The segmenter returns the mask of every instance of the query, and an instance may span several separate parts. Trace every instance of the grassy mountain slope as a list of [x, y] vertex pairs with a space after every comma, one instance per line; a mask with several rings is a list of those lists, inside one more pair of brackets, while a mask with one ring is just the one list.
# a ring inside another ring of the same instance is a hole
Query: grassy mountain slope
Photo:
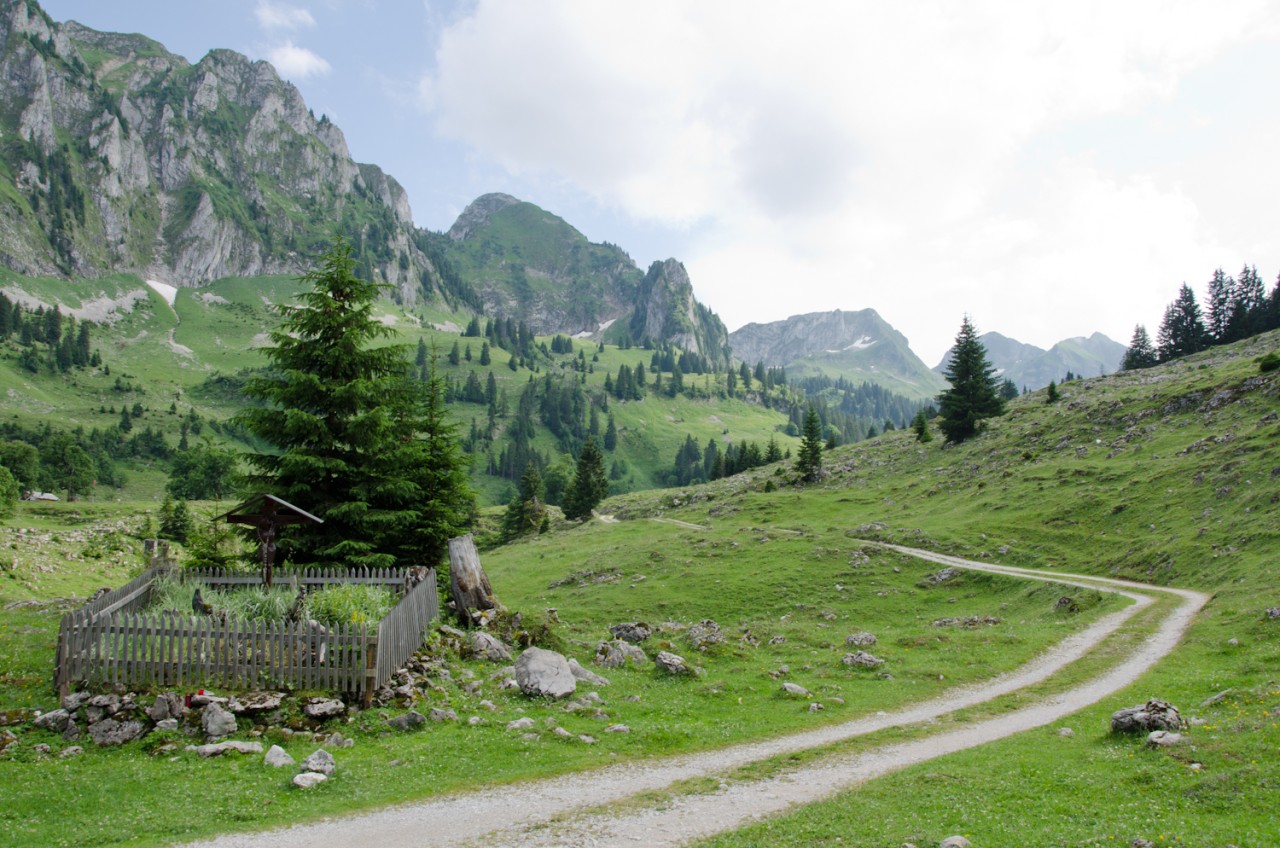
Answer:
[[[1074, 570], [1193, 587], [1215, 593], [1182, 647], [1138, 684], [1062, 722], [1076, 731], [1070, 739], [1050, 727], [924, 765], [718, 841], [724, 845], [926, 844], [961, 831], [982, 846], [1126, 844], [1137, 837], [1159, 844], [1263, 846], [1275, 843], [1271, 798], [1278, 780], [1275, 670], [1280, 659], [1280, 624], [1264, 611], [1280, 604], [1280, 524], [1273, 476], [1280, 464], [1280, 372], [1260, 373], [1257, 358], [1280, 344], [1275, 333], [1155, 369], [1069, 383], [1054, 406], [1040, 392], [1019, 399], [979, 437], [958, 447], [922, 444], [902, 430], [828, 453], [823, 482], [798, 488], [786, 466], [767, 467], [705, 486], [621, 495], [602, 505], [617, 522], [569, 526], [494, 550], [483, 558], [498, 598], [536, 630], [547, 624], [553, 644], [587, 662], [609, 623], [635, 619], [661, 626], [646, 650], [675, 649], [705, 669], [698, 680], [678, 681], [638, 669], [609, 672], [599, 718], [497, 691], [492, 666], [455, 660], [420, 707], [448, 704], [480, 725], [435, 725], [415, 736], [386, 735], [375, 712], [344, 728], [361, 739], [342, 759], [342, 778], [303, 805], [270, 774], [184, 759], [176, 766], [129, 747], [42, 765], [24, 740], [5, 768], [52, 768], [84, 801], [51, 815], [45, 781], [11, 781], [0, 792], [29, 845], [79, 838], [112, 845], [122, 828], [145, 843], [193, 837], [232, 827], [262, 827], [491, 782], [591, 767], [623, 758], [690, 750], [834, 721], [923, 697], [1010, 668], [1109, 607], [1090, 595], [1078, 617], [1053, 610], [1062, 589], [972, 574], [933, 590], [921, 584], [930, 566], [860, 544], [867, 536], [1016, 565]], [[14, 556], [0, 587], [5, 600], [86, 591], [119, 573], [117, 554], [86, 555], [92, 543], [64, 528], [37, 556], [30, 538], [12, 536]], [[5, 609], [0, 707], [44, 703], [53, 606]], [[1105, 733], [1109, 712], [1154, 697], [1165, 697], [1196, 718], [1183, 747], [1157, 752]], [[875, 631], [892, 680], [843, 666], [844, 635], [863, 628]], [[531, 743], [503, 728], [520, 714], [599, 737], [591, 747], [544, 736]], [[706, 617], [718, 621], [727, 641], [698, 653], [689, 644], [689, 627]], [[77, 505], [23, 506], [20, 525], [49, 528]], [[1001, 623], [973, 630], [934, 627], [937, 617], [995, 615]], [[780, 693], [780, 679], [802, 684], [827, 708], [818, 713]], [[1048, 694], [1063, 683], [1050, 680], [1035, 692], [993, 704], [992, 712]], [[163, 773], [170, 802], [157, 809], [150, 789]], [[95, 811], [109, 791], [117, 816], [106, 824]], [[627, 723], [630, 734], [599, 734], [608, 722]], [[1105, 651], [1078, 664], [1095, 669], [1109, 662]], [[78, 557], [49, 561], [49, 552], [67, 549]], [[305, 756], [297, 739], [280, 741]]]
[[[45, 367], [33, 375], [17, 364], [21, 346], [15, 337], [0, 345], [0, 391], [6, 392], [11, 423], [25, 427], [112, 428], [118, 423], [120, 410], [139, 403], [145, 410], [134, 426], [158, 428], [170, 446], [177, 446], [184, 420], [224, 422], [243, 404], [237, 389], [242, 371], [267, 365], [261, 350], [276, 319], [272, 304], [289, 302], [300, 286], [294, 277], [226, 278], [204, 287], [179, 289], [172, 306], [138, 278], [126, 275], [90, 280], [33, 279], [0, 273], [0, 285], [11, 299], [61, 308], [99, 322], [92, 335], [106, 367], [55, 374]], [[489, 452], [499, 455], [521, 393], [532, 378], [541, 381], [550, 372], [559, 385], [577, 382], [598, 407], [601, 438], [612, 411], [620, 437], [617, 449], [606, 454], [618, 491], [654, 487], [689, 434], [703, 447], [713, 436], [725, 444], [752, 441], [763, 447], [774, 433], [785, 448], [794, 440], [783, 433], [787, 415], [744, 400], [713, 397], [724, 376], [686, 374], [685, 384], [704, 390], [697, 399], [648, 392], [643, 400], [619, 402], [604, 393], [605, 375], [616, 376], [621, 366], [651, 368], [653, 351], [577, 342], [572, 353], [535, 356], [536, 373], [527, 367], [509, 369], [510, 353], [494, 347], [488, 367], [478, 364], [483, 340], [458, 335], [471, 316], [453, 313], [441, 305], [408, 311], [392, 301], [383, 301], [379, 318], [396, 329], [412, 354], [420, 339], [436, 351], [440, 375], [460, 385], [474, 372], [483, 386], [491, 373], [507, 412], [498, 417], [492, 443], [482, 445], [473, 458], [473, 479], [486, 504], [504, 499], [511, 481], [487, 475]], [[112, 497], [158, 497], [165, 482], [162, 462], [128, 462], [126, 489]], [[567, 446], [535, 418], [536, 432], [532, 447], [553, 463], [566, 461]], [[489, 406], [460, 400], [450, 406], [464, 438], [473, 421], [485, 428]], [[204, 426], [192, 436], [243, 449], [223, 434]], [[447, 355], [455, 343], [470, 347], [473, 359], [450, 366]], [[583, 352], [586, 374], [573, 370]]]

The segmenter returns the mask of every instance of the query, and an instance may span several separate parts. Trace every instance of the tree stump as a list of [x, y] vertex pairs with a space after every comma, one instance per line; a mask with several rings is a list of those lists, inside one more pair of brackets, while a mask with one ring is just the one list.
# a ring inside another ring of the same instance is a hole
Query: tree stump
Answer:
[[450, 576], [450, 595], [460, 620], [466, 625], [474, 624], [485, 611], [496, 609], [498, 605], [488, 578], [483, 569], [472, 535], [467, 535], [449, 540]]

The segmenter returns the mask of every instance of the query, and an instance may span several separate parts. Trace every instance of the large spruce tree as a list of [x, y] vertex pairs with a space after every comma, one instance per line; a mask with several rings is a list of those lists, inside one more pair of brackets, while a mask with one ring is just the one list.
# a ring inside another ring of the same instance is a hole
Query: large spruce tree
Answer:
[[1159, 361], [1164, 362], [1198, 352], [1208, 346], [1208, 334], [1203, 322], [1200, 309], [1192, 289], [1184, 283], [1181, 287], [1177, 299], [1166, 308], [1157, 336], [1157, 350]]
[[796, 469], [803, 481], [814, 482], [820, 478], [822, 469], [822, 462], [823, 444], [820, 419], [812, 404], [807, 410], [804, 422], [801, 445], [797, 456]]
[[1145, 326], [1140, 324], [1135, 326], [1131, 341], [1121, 362], [1121, 370], [1134, 370], [1152, 367], [1158, 362], [1157, 352], [1150, 339]]
[[563, 508], [566, 519], [584, 521], [590, 518], [593, 510], [608, 495], [608, 484], [602, 455], [594, 439], [588, 437], [579, 456], [574, 476], [565, 493]]
[[994, 375], [996, 370], [988, 361], [986, 352], [970, 319], [966, 316], [956, 337], [950, 361], [944, 374], [951, 386], [939, 396], [939, 426], [948, 442], [959, 443], [977, 434], [981, 420], [1001, 415], [1004, 411], [1004, 401], [998, 393], [999, 382]]
[[442, 386], [433, 369], [425, 381], [412, 380], [406, 346], [382, 343], [396, 332], [374, 318], [373, 307], [381, 286], [357, 277], [350, 247], [339, 240], [301, 280], [310, 286], [301, 293], [297, 304], [277, 307], [283, 318], [266, 353], [272, 367], [246, 383], [245, 395], [260, 403], [241, 412], [238, 422], [273, 449], [246, 456], [252, 468], [250, 483], [324, 519], [324, 524], [286, 527], [279, 540], [280, 556], [296, 564], [335, 564], [350, 567], [407, 564], [435, 565], [443, 558], [448, 538], [463, 531], [474, 509], [460, 454], [443, 407]]

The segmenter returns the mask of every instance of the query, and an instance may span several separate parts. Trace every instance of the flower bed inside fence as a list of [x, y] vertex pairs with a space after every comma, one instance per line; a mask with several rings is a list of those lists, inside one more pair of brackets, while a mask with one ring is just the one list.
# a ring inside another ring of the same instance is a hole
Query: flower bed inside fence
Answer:
[[[289, 585], [292, 591], [335, 585], [379, 585], [396, 587], [401, 597], [381, 620], [323, 624], [312, 620], [249, 621], [222, 615], [166, 610], [149, 614], [144, 612], [159, 578], [172, 579], [172, 569], [159, 566], [61, 619], [54, 683], [63, 694], [75, 686], [187, 687], [323, 689], [361, 695], [366, 701], [421, 644], [424, 633], [439, 613], [435, 574], [433, 569], [382, 569], [351, 571], [320, 568], [276, 575], [276, 583]], [[261, 586], [259, 576], [215, 571], [180, 572], [193, 585], [228, 588]]]

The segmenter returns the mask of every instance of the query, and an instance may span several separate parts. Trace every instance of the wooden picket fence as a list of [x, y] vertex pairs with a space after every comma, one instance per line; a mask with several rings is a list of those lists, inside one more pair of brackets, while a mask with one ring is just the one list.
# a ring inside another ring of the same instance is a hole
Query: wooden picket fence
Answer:
[[[313, 623], [221, 621], [208, 617], [193, 617], [167, 612], [156, 615], [140, 614], [149, 599], [152, 581], [167, 569], [154, 567], [125, 586], [62, 618], [56, 656], [55, 685], [63, 695], [78, 683], [91, 686], [164, 687], [247, 689], [276, 687], [329, 690], [361, 695], [365, 703], [421, 645], [425, 631], [439, 614], [435, 571], [429, 568], [424, 579], [407, 592], [376, 628], [365, 624], [326, 628]], [[354, 582], [405, 586], [405, 569], [380, 569], [349, 572], [333, 569], [311, 569], [276, 575], [277, 584], [316, 585]], [[184, 576], [211, 585], [260, 585], [258, 576], [216, 571], [192, 572]]]

